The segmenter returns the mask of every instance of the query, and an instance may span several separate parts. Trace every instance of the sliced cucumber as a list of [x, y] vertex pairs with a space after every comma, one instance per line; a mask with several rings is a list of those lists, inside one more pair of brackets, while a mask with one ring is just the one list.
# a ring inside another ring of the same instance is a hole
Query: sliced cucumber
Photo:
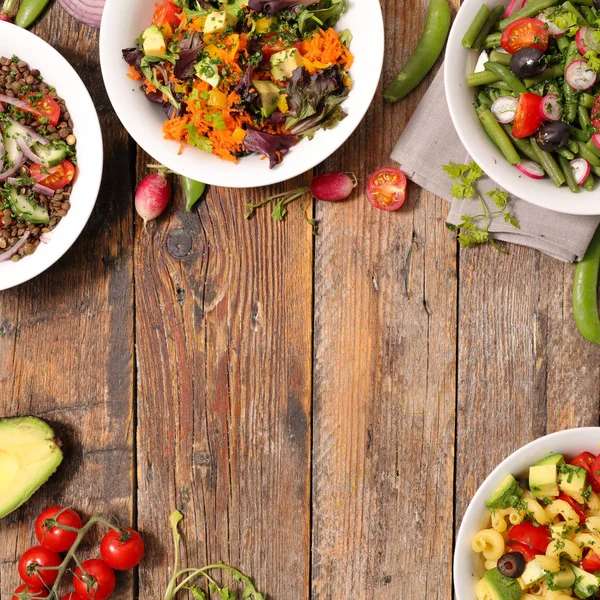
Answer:
[[27, 131], [18, 123], [16, 121], [15, 123], [11, 123], [6, 126], [2, 134], [4, 146], [7, 159], [11, 166], [15, 166], [22, 154], [22, 152], [17, 144], [17, 137], [28, 137]]
[[35, 153], [43, 162], [42, 166], [47, 167], [53, 167], [63, 162], [67, 158], [69, 151], [67, 144], [62, 141], [58, 140], [46, 145], [35, 144], [32, 149]]
[[32, 196], [28, 197], [19, 194], [16, 188], [10, 185], [9, 190], [8, 198], [11, 209], [17, 216], [28, 222], [38, 224], [47, 224], [51, 221], [47, 210], [34, 202]]

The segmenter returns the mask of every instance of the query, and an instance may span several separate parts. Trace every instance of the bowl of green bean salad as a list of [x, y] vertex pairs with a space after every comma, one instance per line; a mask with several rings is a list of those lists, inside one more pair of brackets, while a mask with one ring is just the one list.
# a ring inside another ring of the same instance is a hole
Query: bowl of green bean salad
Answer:
[[444, 74], [447, 100], [453, 124], [468, 153], [493, 180], [512, 194], [534, 204], [562, 213], [586, 215], [600, 215], [600, 0], [465, 0], [454, 22], [447, 48]]

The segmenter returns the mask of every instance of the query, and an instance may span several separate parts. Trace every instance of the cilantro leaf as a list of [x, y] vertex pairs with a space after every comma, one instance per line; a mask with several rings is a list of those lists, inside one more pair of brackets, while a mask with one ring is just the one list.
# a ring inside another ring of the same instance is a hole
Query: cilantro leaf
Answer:
[[209, 137], [199, 135], [197, 130], [195, 126], [190, 124], [185, 126], [185, 128], [188, 133], [188, 140], [190, 144], [206, 152], [212, 153], [213, 148], [212, 143], [208, 138]]

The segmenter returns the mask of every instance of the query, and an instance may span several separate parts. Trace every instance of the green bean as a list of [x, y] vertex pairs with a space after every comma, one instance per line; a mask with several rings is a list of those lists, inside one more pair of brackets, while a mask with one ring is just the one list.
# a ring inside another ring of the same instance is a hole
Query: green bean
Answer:
[[527, 3], [525, 7], [514, 13], [509, 17], [499, 22], [499, 29], [502, 31], [513, 22], [519, 19], [537, 16], [541, 11], [558, 3], [556, 0], [534, 0]]
[[492, 11], [486, 22], [473, 43], [472, 48], [479, 51], [484, 47], [486, 38], [489, 33], [497, 24], [502, 17], [505, 11], [505, 7], [502, 5], [497, 5]]
[[583, 131], [572, 125], [569, 125], [569, 131], [571, 137], [578, 141], [586, 142], [590, 139], [590, 135]]
[[184, 190], [186, 201], [186, 212], [190, 212], [193, 207], [203, 194], [206, 187], [205, 183], [198, 182], [187, 177], [183, 177], [183, 182]]
[[600, 167], [600, 158], [593, 153], [593, 152], [589, 150], [583, 142], [578, 141], [578, 147], [579, 155], [584, 158], [592, 165], [596, 167]]
[[512, 56], [510, 54], [493, 50], [490, 54], [490, 59], [492, 62], [496, 62], [504, 65], [509, 67], [511, 60]]
[[556, 154], [563, 157], [568, 160], [572, 160], [576, 157], [575, 156], [572, 152], [565, 148], [560, 148], [556, 150]]
[[562, 54], [566, 53], [569, 47], [570, 43], [569, 39], [566, 35], [564, 36], [559, 37], [561, 38], [556, 38], [556, 40], [558, 48]]
[[533, 161], [539, 164], [539, 158], [537, 154], [532, 150], [530, 140], [527, 138], [515, 138], [512, 134], [512, 127], [508, 124], [502, 124], [501, 126], [508, 136], [513, 144], [521, 154]]
[[581, 106], [583, 106], [588, 109], [592, 108], [595, 102], [595, 97], [592, 95], [584, 92], [580, 95], [579, 102]]
[[592, 7], [595, 1], [591, 0], [571, 0], [576, 4], [582, 5], [582, 10], [585, 8]]
[[577, 108], [577, 112], [580, 126], [583, 131], [588, 131], [592, 126], [588, 109], [580, 104]]
[[[577, 115], [577, 94], [568, 83], [565, 76], [565, 80], [563, 90], [565, 101], [565, 118], [570, 124], [574, 121]], [[565, 68], [580, 56], [576, 41], [572, 41], [569, 46], [566, 56], [565, 64]]]
[[477, 87], [494, 83], [500, 81], [500, 77], [494, 73], [490, 71], [480, 71], [480, 72], [469, 74], [467, 77], [467, 83], [469, 87]]
[[583, 25], [587, 24], [587, 21], [574, 5], [568, 0], [563, 3], [562, 8], [572, 13], [576, 17], [578, 25]]
[[596, 18], [593, 12], [589, 6], [581, 6], [581, 12], [585, 18], [588, 23], [593, 23], [596, 19]]
[[558, 160], [561, 168], [565, 177], [567, 185], [573, 193], [579, 193], [580, 191], [579, 185], [576, 183], [569, 161], [562, 156], [559, 155]]
[[589, 141], [585, 143], [585, 147], [593, 154], [599, 157], [600, 157], [600, 149], [595, 145], [591, 139]]
[[513, 94], [512, 90], [508, 84], [507, 84], [503, 81], [499, 81], [489, 84], [489, 87], [497, 89], [503, 91], [507, 91], [511, 95]]
[[496, 101], [500, 96], [500, 92], [501, 91], [492, 89], [492, 90], [489, 91], [489, 96], [492, 101], [492, 103]]
[[416, 49], [402, 70], [385, 91], [384, 98], [390, 102], [396, 102], [408, 95], [412, 90], [416, 88], [430, 71], [440, 55], [448, 36], [451, 20], [451, 13], [447, 0], [431, 0], [425, 29]]
[[567, 143], [567, 147], [571, 153], [576, 154], [578, 154], [578, 147], [577, 142], [573, 141], [574, 140], [569, 139]]
[[599, 227], [585, 255], [576, 267], [574, 279], [572, 302], [575, 321], [582, 336], [592, 343], [600, 344], [600, 317], [598, 305], [598, 285], [600, 266], [600, 229]]
[[535, 139], [531, 138], [530, 141], [532, 149], [537, 156], [538, 161], [544, 170], [556, 186], [560, 187], [566, 180], [560, 168], [551, 154], [544, 151], [540, 148]]
[[22, 0], [20, 7], [15, 19], [15, 22], [19, 27], [26, 28], [30, 27], [37, 19], [41, 14], [48, 4], [50, 0]]
[[586, 179], [583, 184], [583, 188], [587, 191], [590, 192], [594, 191], [595, 187], [595, 181], [594, 176], [591, 172]]
[[509, 163], [514, 165], [520, 163], [520, 156], [512, 144], [510, 139], [493, 116], [489, 110], [478, 109], [478, 116], [487, 134], [494, 143], [501, 151]]
[[508, 84], [516, 94], [527, 93], [527, 88], [506, 66], [489, 61], [484, 64], [485, 69], [497, 75], [500, 79]]
[[492, 101], [491, 94], [489, 95], [487, 94], [483, 91], [479, 91], [477, 95], [477, 99], [480, 105], [486, 104], [491, 107]]
[[485, 40], [485, 48], [496, 48], [500, 46], [501, 44], [501, 38], [502, 34], [500, 33], [495, 33], [488, 35]]
[[480, 32], [482, 31], [488, 20], [491, 14], [491, 12], [488, 6], [483, 3], [480, 8], [464, 36], [462, 42], [463, 47], [468, 49], [472, 48], [475, 41]]
[[527, 88], [532, 87], [537, 84], [562, 75], [564, 74], [564, 67], [558, 64], [547, 67], [543, 72], [538, 75], [524, 80], [524, 83]]

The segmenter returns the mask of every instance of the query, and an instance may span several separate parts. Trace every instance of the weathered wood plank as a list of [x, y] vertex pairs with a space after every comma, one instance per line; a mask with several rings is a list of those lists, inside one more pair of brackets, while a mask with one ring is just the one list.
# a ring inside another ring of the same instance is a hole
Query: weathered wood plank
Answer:
[[[0, 522], [0, 588], [9, 593], [18, 583], [18, 573], [13, 562], [34, 540], [32, 528], [34, 518], [43, 508], [60, 503], [72, 506], [87, 515], [95, 511], [117, 516], [124, 522], [131, 522], [133, 515], [134, 472], [133, 447], [133, 317], [131, 187], [128, 158], [128, 138], [109, 108], [101, 80], [97, 50], [98, 36], [96, 31], [77, 24], [55, 3], [34, 31], [64, 54], [81, 74], [100, 110], [107, 159], [103, 184], [96, 209], [82, 236], [59, 263], [34, 281], [0, 295], [0, 392], [2, 416], [36, 414], [55, 425], [65, 444], [66, 458], [58, 473], [27, 505]], [[123, 600], [134, 597], [130, 576], [120, 576], [116, 599]]]
[[[444, 202], [412, 186], [406, 207], [394, 214], [377, 211], [369, 205], [364, 195], [368, 173], [391, 162], [388, 155], [423, 92], [424, 87], [404, 103], [384, 107], [380, 89], [367, 118], [350, 141], [324, 166], [328, 170], [356, 171], [361, 183], [354, 199], [336, 206], [318, 204], [317, 214], [321, 221], [315, 252], [315, 323], [313, 493], [313, 599], [318, 600], [370, 599], [381, 596], [392, 598], [447, 598], [450, 594], [452, 495], [454, 435], [456, 320], [456, 246], [444, 227]], [[385, 82], [389, 81], [414, 48], [425, 21], [427, 2], [390, 2], [385, 3], [387, 29]], [[426, 572], [417, 566], [428, 564]]]
[[[178, 506], [185, 514], [186, 546], [184, 565], [199, 566], [222, 559], [250, 573], [274, 600], [308, 598], [310, 535], [310, 453], [312, 236], [298, 206], [292, 206], [286, 225], [273, 222], [266, 209], [249, 222], [242, 217], [247, 200], [256, 201], [265, 190], [246, 192], [212, 188], [195, 213], [186, 214], [180, 191], [166, 214], [145, 229], [137, 222], [135, 263], [138, 367], [139, 521], [143, 530], [156, 532], [162, 552], [152, 554], [142, 570], [139, 597], [153, 597], [165, 587], [172, 554], [166, 520], [170, 510]], [[142, 175], [148, 156], [138, 157], [138, 173]]]

